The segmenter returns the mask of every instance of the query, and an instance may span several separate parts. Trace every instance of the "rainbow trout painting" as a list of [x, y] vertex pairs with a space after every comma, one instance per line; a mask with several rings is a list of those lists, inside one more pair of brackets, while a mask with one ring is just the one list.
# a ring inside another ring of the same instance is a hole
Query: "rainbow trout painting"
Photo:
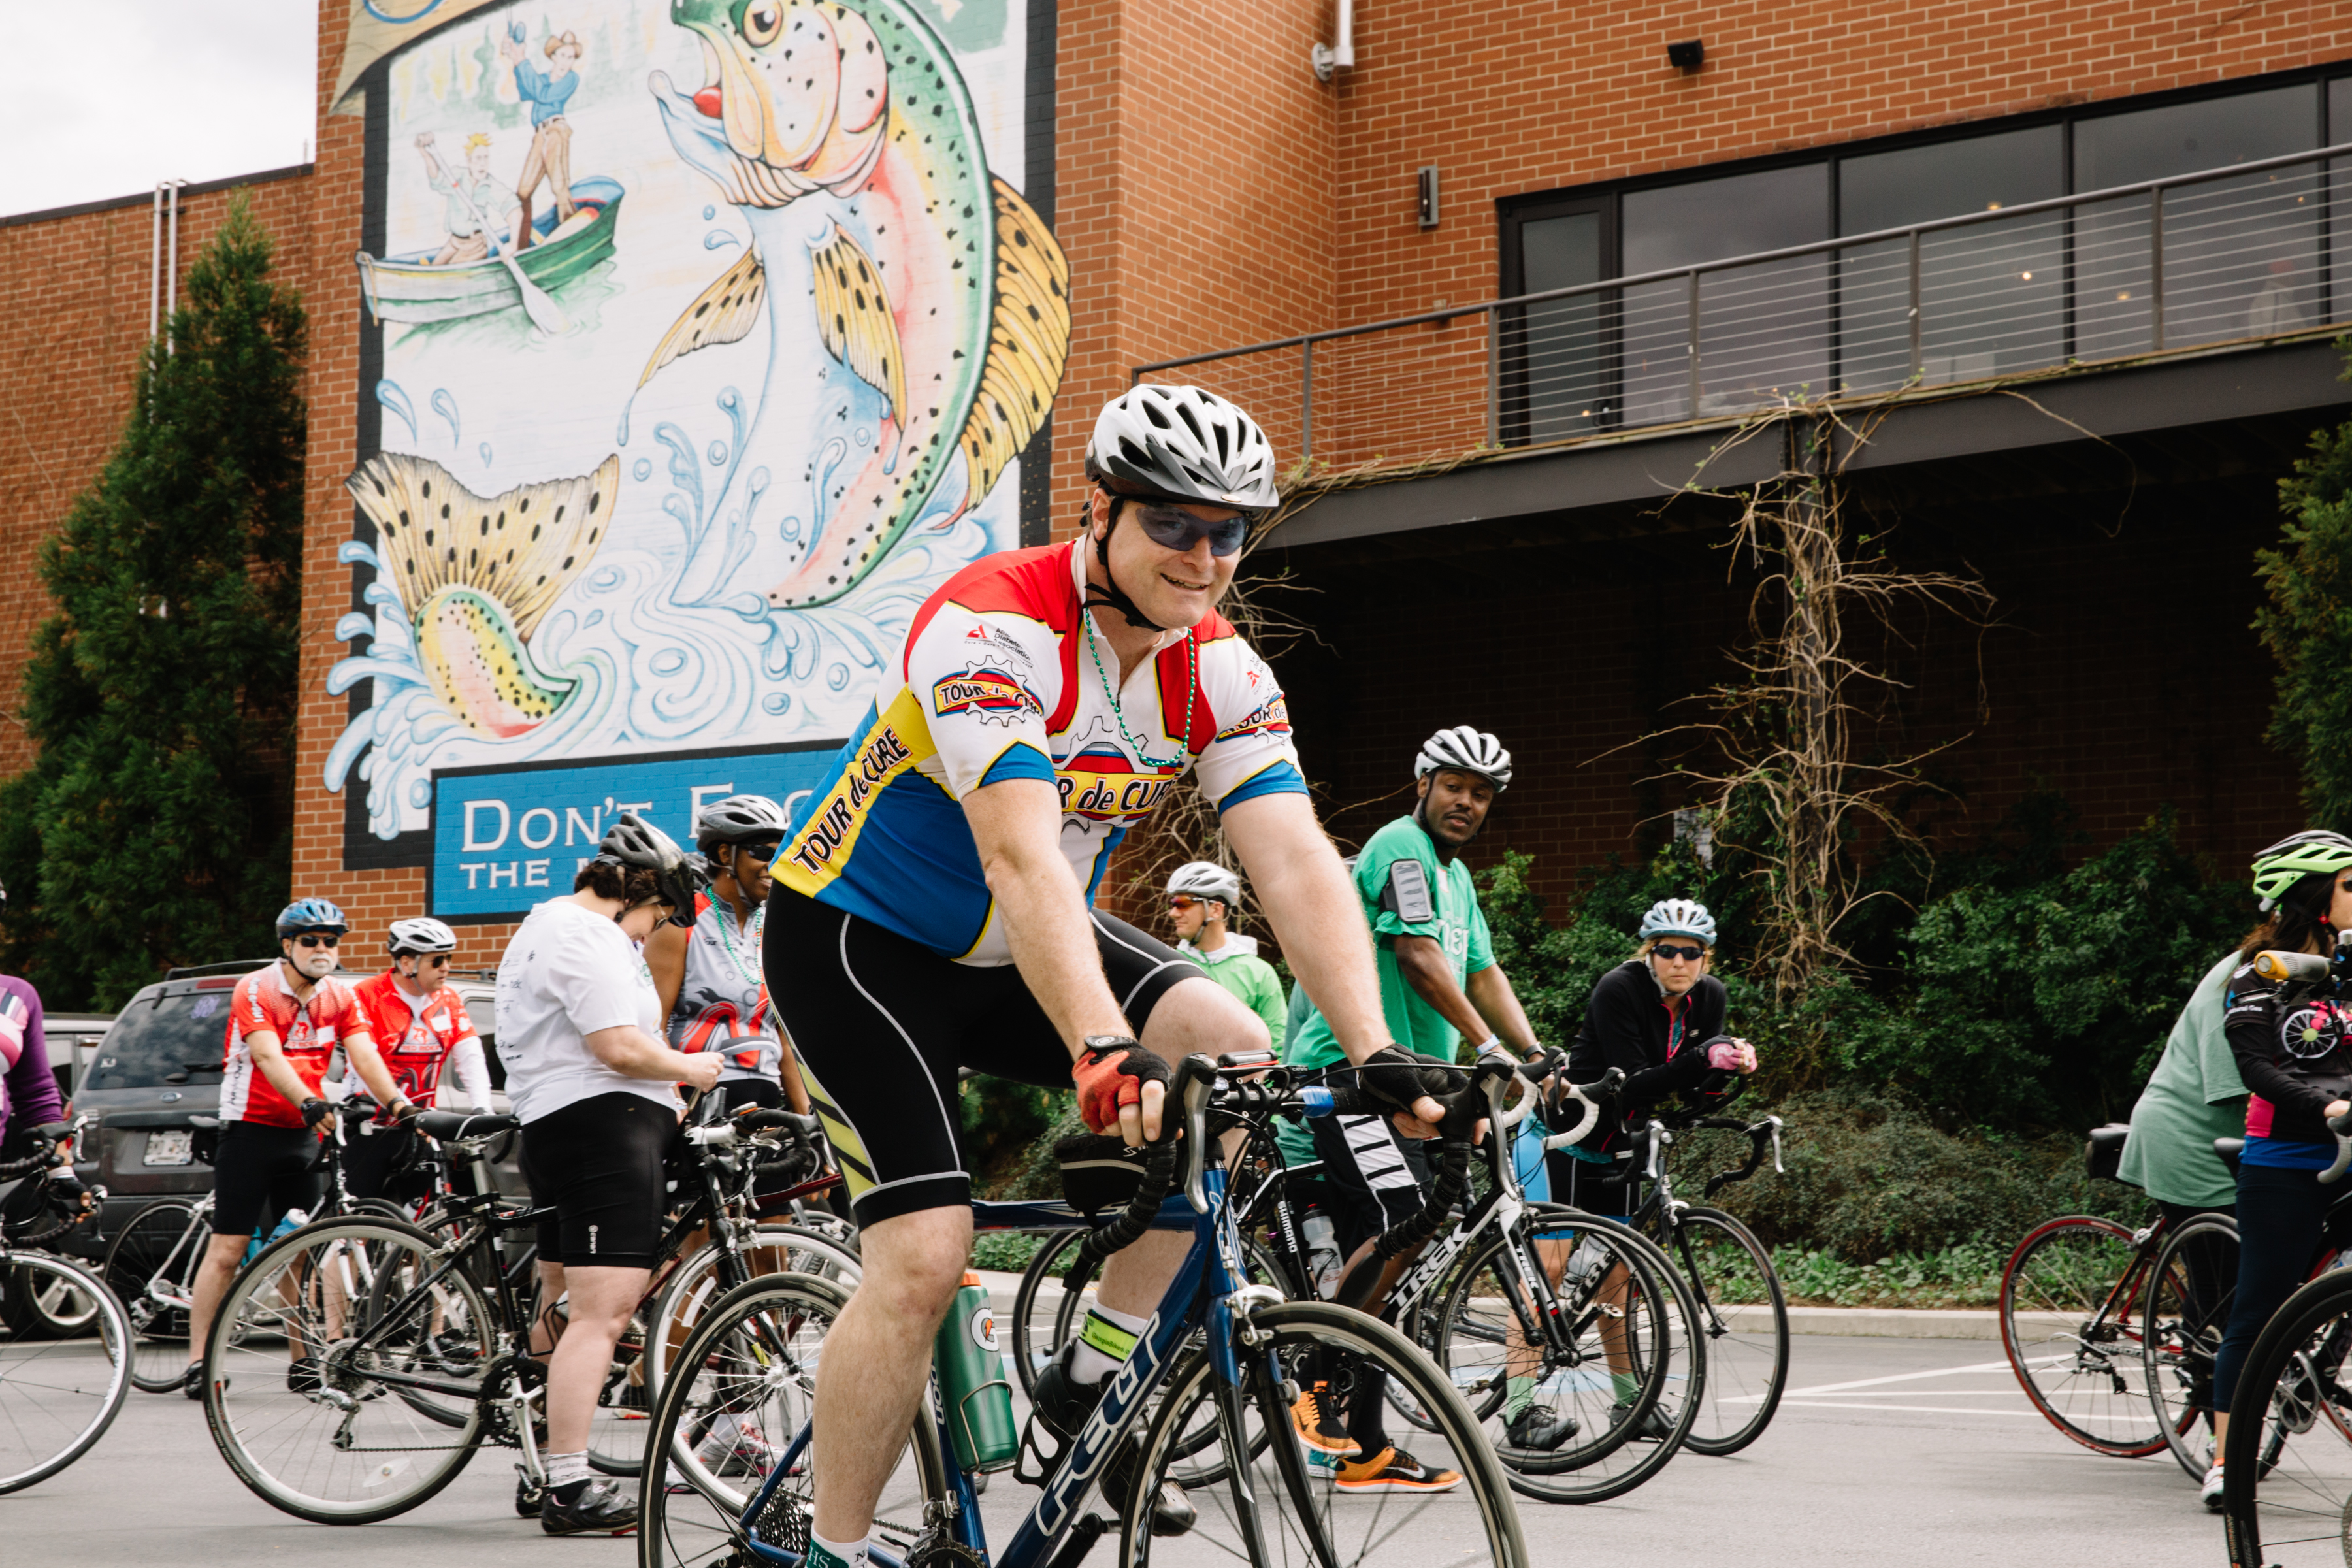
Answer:
[[[766, 383], [744, 445], [760, 461], [737, 465], [713, 514], [730, 521], [693, 544], [675, 591], [690, 602], [739, 576], [761, 586], [772, 612], [824, 606], [851, 593], [913, 528], [944, 529], [980, 503], [1047, 417], [1067, 359], [1069, 331], [1066, 261], [1046, 226], [1015, 190], [988, 174], [974, 103], [946, 45], [902, 0], [673, 0], [669, 18], [700, 41], [706, 80], [688, 92], [659, 70], [648, 81], [676, 153], [745, 215], [752, 247], [687, 306], [647, 358], [639, 386], [698, 349], [743, 340], [765, 315], [771, 343]], [[805, 384], [838, 370], [866, 388], [856, 429], [809, 429]], [[804, 527], [756, 525], [757, 486], [770, 470], [807, 477]]]

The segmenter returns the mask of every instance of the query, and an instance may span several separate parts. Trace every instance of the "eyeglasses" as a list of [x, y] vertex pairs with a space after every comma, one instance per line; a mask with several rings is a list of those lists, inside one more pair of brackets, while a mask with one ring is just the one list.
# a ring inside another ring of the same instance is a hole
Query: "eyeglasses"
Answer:
[[441, 953], [412, 954], [404, 955], [416, 957], [420, 967], [432, 966], [447, 967], [452, 962], [451, 955]]
[[340, 934], [334, 933], [310, 932], [298, 935], [292, 939], [299, 946], [308, 949], [322, 946], [331, 949], [338, 948], [340, 942]]
[[1189, 910], [1202, 902], [1188, 895], [1171, 895], [1168, 900], [1168, 908], [1172, 911], [1183, 911]]
[[1206, 521], [1184, 508], [1171, 504], [1129, 500], [1137, 519], [1149, 538], [1164, 548], [1180, 552], [1189, 552], [1201, 538], [1209, 540], [1213, 556], [1222, 559], [1236, 554], [1246, 538], [1250, 521], [1246, 516], [1236, 516], [1218, 521]]
[[780, 847], [780, 843], [775, 841], [735, 846], [737, 854], [749, 854], [760, 862], [771, 862], [775, 858]]
[[1679, 945], [1661, 943], [1653, 947], [1653, 952], [1666, 959], [1691, 962], [1697, 962], [1706, 957], [1707, 949], [1698, 945]]

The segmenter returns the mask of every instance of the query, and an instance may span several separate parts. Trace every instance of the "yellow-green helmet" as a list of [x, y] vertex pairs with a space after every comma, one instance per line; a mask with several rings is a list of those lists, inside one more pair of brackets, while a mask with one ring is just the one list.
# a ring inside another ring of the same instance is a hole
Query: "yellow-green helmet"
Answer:
[[2290, 836], [2262, 851], [2253, 858], [2253, 890], [2261, 900], [2260, 909], [2267, 913], [2287, 889], [2305, 877], [2336, 872], [2352, 866], [2352, 839], [2328, 830], [2309, 830]]

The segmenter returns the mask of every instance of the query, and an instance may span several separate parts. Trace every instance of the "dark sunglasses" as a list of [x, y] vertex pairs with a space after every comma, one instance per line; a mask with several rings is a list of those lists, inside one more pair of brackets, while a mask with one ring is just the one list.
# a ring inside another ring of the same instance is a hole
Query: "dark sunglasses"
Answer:
[[1209, 540], [1212, 555], [1222, 560], [1239, 552], [1248, 533], [1249, 522], [1247, 516], [1236, 516], [1219, 521], [1206, 521], [1182, 507], [1171, 504], [1129, 500], [1129, 504], [1148, 537], [1161, 547], [1179, 552], [1188, 552], [1200, 539]]
[[1696, 945], [1679, 945], [1661, 943], [1653, 947], [1653, 952], [1667, 959], [1696, 962], [1706, 958], [1707, 950], [1704, 947]]
[[298, 935], [292, 939], [298, 946], [305, 948], [315, 948], [322, 946], [331, 949], [339, 947], [340, 935], [335, 933], [308, 932]]
[[1168, 908], [1175, 912], [1190, 910], [1203, 901], [1186, 895], [1171, 895], [1168, 900]]
[[777, 842], [770, 841], [735, 846], [737, 853], [750, 855], [761, 862], [772, 862], [776, 857], [781, 845]]

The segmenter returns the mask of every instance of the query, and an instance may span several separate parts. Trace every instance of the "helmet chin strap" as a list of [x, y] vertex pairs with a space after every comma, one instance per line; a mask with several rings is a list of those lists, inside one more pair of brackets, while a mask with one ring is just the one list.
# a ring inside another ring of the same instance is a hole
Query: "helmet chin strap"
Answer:
[[1118, 584], [1110, 564], [1108, 547], [1109, 538], [1116, 530], [1119, 506], [1128, 499], [1105, 488], [1102, 492], [1109, 497], [1109, 522], [1103, 535], [1095, 541], [1095, 552], [1106, 582], [1099, 585], [1089, 580], [1085, 603], [1087, 609], [1104, 607], [1117, 611], [1132, 626], [1160, 634], [1169, 629], [1147, 618], [1135, 603]]

